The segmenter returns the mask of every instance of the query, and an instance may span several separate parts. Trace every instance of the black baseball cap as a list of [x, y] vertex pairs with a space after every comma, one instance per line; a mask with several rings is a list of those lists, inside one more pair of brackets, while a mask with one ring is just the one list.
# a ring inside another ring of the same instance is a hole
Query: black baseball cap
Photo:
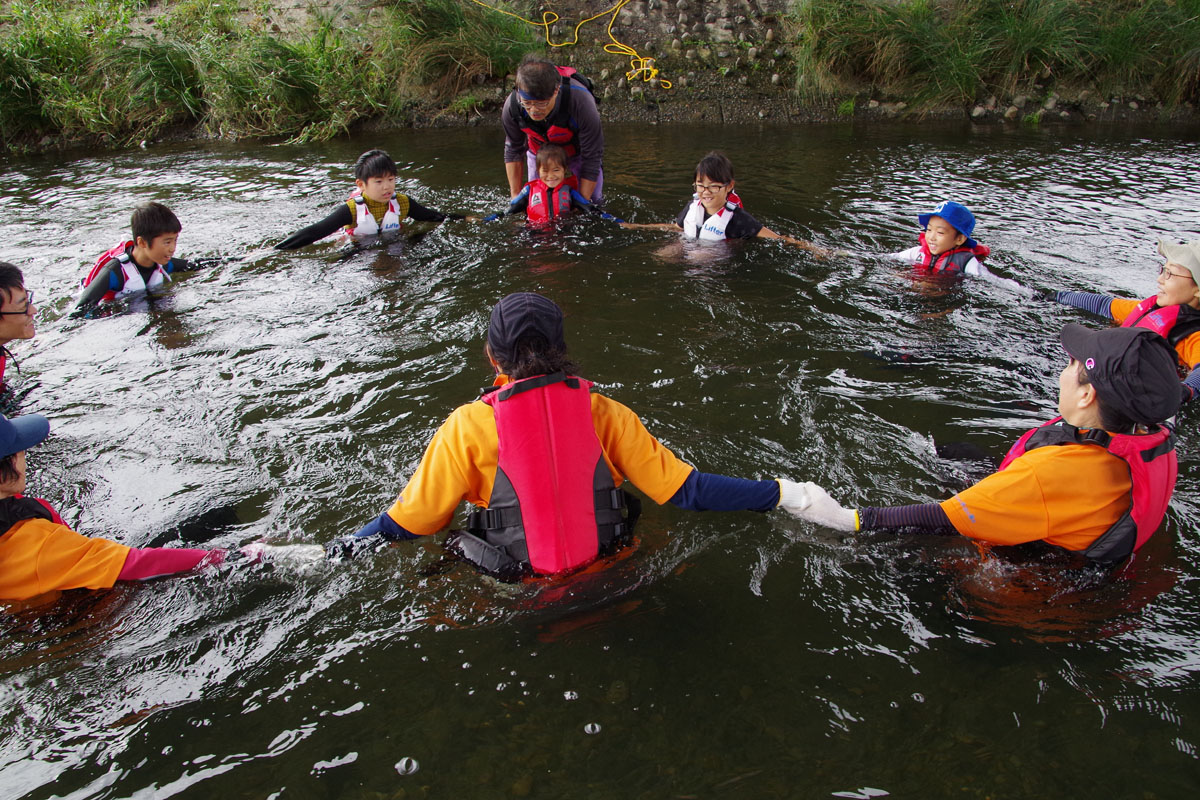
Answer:
[[522, 292], [508, 295], [498, 302], [491, 312], [487, 342], [493, 358], [502, 365], [512, 364], [516, 355], [514, 349], [517, 341], [526, 334], [540, 334], [545, 338], [550, 348], [566, 352], [566, 346], [563, 329], [563, 312], [553, 301], [536, 293]]
[[0, 459], [28, 449], [40, 443], [48, 436], [50, 427], [49, 421], [45, 417], [35, 414], [29, 414], [10, 419], [0, 413]]
[[1104, 406], [1144, 425], [1155, 425], [1175, 415], [1181, 403], [1181, 394], [1176, 355], [1164, 337], [1148, 329], [1132, 327], [1094, 330], [1076, 323], [1065, 325], [1060, 339], [1066, 352], [1082, 364]]

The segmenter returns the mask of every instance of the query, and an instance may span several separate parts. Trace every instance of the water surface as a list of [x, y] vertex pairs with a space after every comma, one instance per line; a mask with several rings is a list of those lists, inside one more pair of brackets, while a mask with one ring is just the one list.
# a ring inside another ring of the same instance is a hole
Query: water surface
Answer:
[[[31, 492], [49, 498], [78, 529], [133, 545], [332, 541], [387, 507], [446, 414], [491, 380], [482, 349], [489, 307], [508, 291], [540, 290], [565, 308], [571, 352], [606, 393], [638, 410], [650, 431], [699, 469], [747, 477], [815, 479], [847, 504], [939, 501], [978, 475], [978, 467], [937, 458], [934, 442], [966, 442], [995, 453], [1054, 410], [1061, 325], [1084, 316], [978, 280], [933, 286], [868, 253], [902, 250], [916, 241], [915, 214], [950, 196], [974, 208], [993, 269], [1028, 286], [1098, 290], [1142, 297], [1153, 293], [1156, 237], [1200, 237], [1193, 130], [1079, 131], [907, 127], [611, 128], [605, 176], [611, 212], [640, 222], [669, 220], [683, 207], [695, 162], [715, 143], [730, 152], [747, 208], [772, 228], [857, 254], [824, 260], [774, 242], [681, 254], [669, 236], [582, 220], [553, 235], [532, 235], [516, 224], [418, 226], [409, 239], [355, 252], [327, 243], [293, 254], [264, 249], [345, 198], [350, 163], [365, 148], [384, 146], [399, 161], [401, 190], [440, 210], [488, 212], [505, 204], [497, 130], [413, 131], [317, 146], [183, 145], [93, 157], [44, 157], [0, 162], [0, 258], [20, 265], [40, 299], [37, 340], [15, 343], [24, 410], [50, 416], [54, 435], [30, 454]], [[637, 544], [599, 573], [549, 585], [503, 588], [462, 568], [442, 571], [437, 541], [399, 545], [349, 564], [231, 569], [65, 597], [0, 618], [0, 782], [5, 796], [34, 798], [843, 797], [885, 792], [900, 797], [1192, 796], [1197, 777], [1200, 574], [1200, 447], [1189, 408], [1181, 421], [1179, 486], [1164, 528], [1115, 581], [1088, 584], [984, 555], [958, 537], [835, 534], [776, 514], [697, 514], [647, 504]], [[132, 205], [149, 198], [168, 203], [183, 221], [179, 255], [231, 258], [103, 318], [68, 319], [74, 287], [92, 259], [125, 232]]]

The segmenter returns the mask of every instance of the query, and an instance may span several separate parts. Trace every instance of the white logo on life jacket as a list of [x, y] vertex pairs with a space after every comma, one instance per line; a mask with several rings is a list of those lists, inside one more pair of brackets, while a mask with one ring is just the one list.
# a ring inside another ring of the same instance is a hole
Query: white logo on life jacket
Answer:
[[532, 193], [529, 200], [529, 206], [537, 206], [543, 204], [543, 198], [541, 193]]

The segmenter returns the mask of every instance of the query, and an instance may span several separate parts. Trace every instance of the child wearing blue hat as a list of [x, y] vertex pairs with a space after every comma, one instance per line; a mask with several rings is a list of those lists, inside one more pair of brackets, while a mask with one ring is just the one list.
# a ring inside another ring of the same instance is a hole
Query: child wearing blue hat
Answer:
[[994, 275], [980, 262], [990, 254], [990, 248], [971, 238], [976, 222], [972, 213], [963, 204], [948, 200], [940, 203], [930, 212], [919, 214], [918, 219], [922, 229], [917, 246], [900, 252], [888, 254], [889, 258], [906, 261], [923, 270], [935, 273], [958, 273], [980, 277], [1018, 289], [1022, 288], [1017, 282]]
[[[105, 539], [88, 537], [71, 530], [47, 501], [24, 496], [26, 481], [26, 450], [47, 438], [50, 426], [47, 418], [32, 414], [9, 419], [0, 414], [0, 532], [0, 601], [20, 601], [54, 591], [81, 588], [93, 589], [110, 588], [118, 581], [142, 580], [179, 573], [225, 561], [233, 554], [223, 549], [133, 548]], [[323, 558], [323, 549], [315, 545], [269, 546], [257, 542], [242, 548], [241, 555], [253, 560], [282, 556], [295, 561]]]

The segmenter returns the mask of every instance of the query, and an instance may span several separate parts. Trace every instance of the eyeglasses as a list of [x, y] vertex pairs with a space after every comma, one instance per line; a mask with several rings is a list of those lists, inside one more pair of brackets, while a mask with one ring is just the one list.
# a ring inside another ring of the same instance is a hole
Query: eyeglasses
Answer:
[[1191, 274], [1172, 272], [1165, 264], [1159, 268], [1159, 275], [1167, 275], [1166, 280], [1176, 277], [1186, 278], [1195, 281]]
[[0, 311], [0, 315], [28, 315], [32, 313], [34, 298], [34, 291], [27, 291], [26, 293], [24, 306], [20, 310], [8, 311]]
[[729, 184], [708, 184], [694, 183], [693, 186], [697, 193], [706, 193], [715, 194], [727, 186]]
[[557, 88], [550, 98], [543, 100], [529, 101], [518, 98], [519, 105], [524, 109], [529, 110], [544, 111], [550, 109], [554, 103], [558, 93]]

